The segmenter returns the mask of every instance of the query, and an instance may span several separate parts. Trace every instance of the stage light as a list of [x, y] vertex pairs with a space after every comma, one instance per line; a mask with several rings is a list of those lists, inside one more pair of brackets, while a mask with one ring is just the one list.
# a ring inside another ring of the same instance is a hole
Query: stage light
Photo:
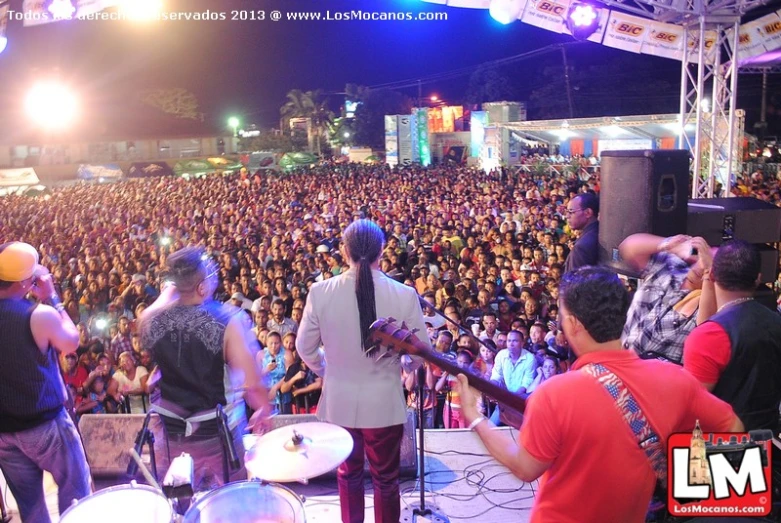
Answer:
[[350, 133], [348, 132], [344, 132], [344, 135], [343, 133], [344, 138], [348, 138], [350, 137]]
[[52, 0], [47, 9], [56, 20], [65, 20], [70, 19], [74, 16], [76, 9], [71, 0]]
[[240, 124], [240, 120], [237, 117], [233, 116], [235, 117], [230, 117], [227, 122], [229, 127], [233, 129], [234, 133], [234, 137], [238, 137], [238, 128]]
[[0, 37], [0, 53], [1, 53], [6, 49], [8, 42], [8, 41], [7, 37], [1, 36]]
[[572, 2], [565, 18], [567, 28], [575, 39], [580, 40], [584, 40], [591, 36], [599, 27], [599, 11], [591, 4], [579, 2]]
[[108, 321], [104, 318], [100, 318], [95, 321], [95, 325], [96, 329], [100, 330], [104, 330], [108, 325]]
[[711, 111], [711, 103], [710, 99], [706, 98], [705, 98], [701, 100], [701, 107], [702, 111], [706, 113], [710, 113]]
[[158, 19], [163, 8], [162, 0], [121, 0], [120, 5], [120, 11], [124, 17], [136, 21], [146, 21]]
[[492, 18], [498, 22], [504, 25], [510, 24], [519, 18], [525, 2], [518, 0], [491, 0], [489, 7], [489, 13]]
[[438, 96], [434, 95], [433, 94], [430, 98], [431, 101], [433, 102], [437, 102], [439, 100]]
[[64, 85], [52, 82], [35, 84], [29, 92], [25, 101], [26, 112], [35, 123], [42, 127], [53, 130], [61, 130], [72, 124], [76, 117], [78, 103], [74, 94]]

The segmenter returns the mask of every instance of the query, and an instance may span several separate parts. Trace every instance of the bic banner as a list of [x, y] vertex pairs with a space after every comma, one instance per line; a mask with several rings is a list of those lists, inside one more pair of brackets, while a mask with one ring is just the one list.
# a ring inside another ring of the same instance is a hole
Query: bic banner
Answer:
[[668, 511], [674, 516], [690, 517], [709, 516], [741, 516], [745, 517], [768, 516], [772, 508], [771, 467], [772, 431], [753, 431], [749, 434], [743, 433], [719, 433], [703, 434], [697, 425], [693, 433], [672, 434], [668, 441]]
[[400, 115], [398, 118], [398, 161], [401, 166], [407, 166], [411, 165], [413, 160], [412, 153], [413, 145], [411, 135], [411, 115]]

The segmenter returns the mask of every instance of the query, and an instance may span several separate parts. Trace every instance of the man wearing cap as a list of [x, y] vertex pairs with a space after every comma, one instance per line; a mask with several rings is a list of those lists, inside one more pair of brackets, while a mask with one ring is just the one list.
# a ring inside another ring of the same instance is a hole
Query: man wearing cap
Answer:
[[[0, 245], [0, 358], [4, 362], [0, 367], [0, 467], [17, 502], [22, 520], [37, 523], [50, 521], [43, 489], [43, 470], [50, 472], [58, 486], [59, 511], [64, 512], [75, 499], [80, 499], [90, 494], [90, 474], [81, 440], [64, 406], [66, 398], [58, 363], [58, 351], [65, 354], [75, 353], [79, 342], [79, 335], [55, 291], [51, 276], [38, 262], [40, 257], [32, 246], [17, 241]], [[46, 304], [38, 304], [25, 298], [29, 295]]]

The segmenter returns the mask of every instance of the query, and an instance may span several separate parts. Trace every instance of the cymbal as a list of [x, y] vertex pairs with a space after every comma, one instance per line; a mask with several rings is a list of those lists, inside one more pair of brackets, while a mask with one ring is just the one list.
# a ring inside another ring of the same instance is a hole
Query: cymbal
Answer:
[[279, 483], [303, 481], [322, 475], [334, 469], [347, 459], [353, 448], [353, 440], [348, 431], [341, 427], [332, 424], [319, 422], [306, 422], [281, 427], [259, 437], [255, 445], [245, 453], [245, 465], [250, 478]]

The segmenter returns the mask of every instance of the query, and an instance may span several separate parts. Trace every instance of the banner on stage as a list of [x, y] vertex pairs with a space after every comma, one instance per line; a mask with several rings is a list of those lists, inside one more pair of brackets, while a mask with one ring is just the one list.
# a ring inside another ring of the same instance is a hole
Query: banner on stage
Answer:
[[564, 21], [570, 6], [570, 0], [528, 0], [522, 12], [521, 19], [523, 22], [540, 28], [559, 33], [565, 32], [566, 28]]
[[640, 53], [644, 42], [645, 36], [649, 31], [652, 21], [635, 16], [614, 11], [610, 11], [610, 19], [606, 27], [603, 44], [607, 46], [636, 53]]
[[683, 57], [684, 31], [680, 26], [659, 22], [651, 22], [648, 30], [645, 35], [641, 49], [642, 53], [681, 61]]

